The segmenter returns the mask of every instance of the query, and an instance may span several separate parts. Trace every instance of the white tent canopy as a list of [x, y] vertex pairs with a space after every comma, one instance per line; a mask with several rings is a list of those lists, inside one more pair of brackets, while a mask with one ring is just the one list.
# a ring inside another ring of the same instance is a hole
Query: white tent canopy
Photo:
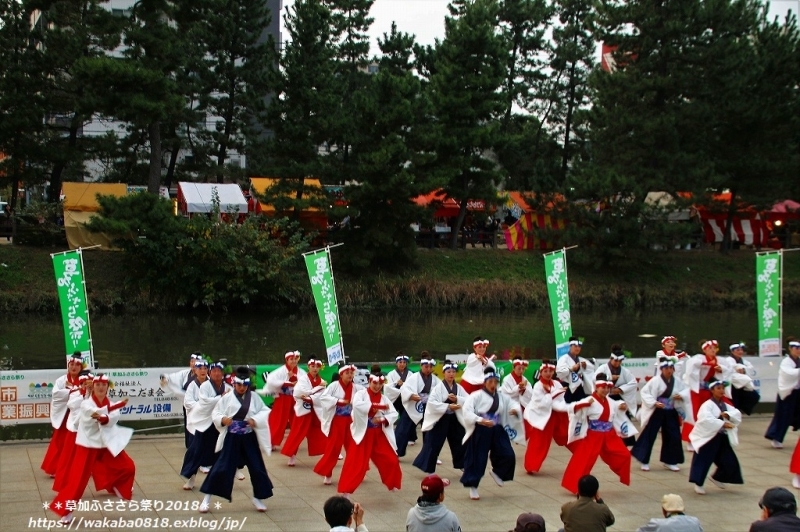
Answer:
[[220, 213], [232, 212], [247, 213], [248, 205], [240, 187], [236, 184], [222, 184], [179, 182], [178, 186], [186, 207], [186, 213], [208, 213], [212, 211], [214, 190], [218, 196]]

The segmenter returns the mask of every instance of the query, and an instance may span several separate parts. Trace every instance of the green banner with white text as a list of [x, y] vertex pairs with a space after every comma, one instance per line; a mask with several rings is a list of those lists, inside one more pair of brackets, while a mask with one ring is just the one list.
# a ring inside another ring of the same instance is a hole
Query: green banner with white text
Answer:
[[325, 248], [304, 256], [314, 298], [323, 332], [327, 355], [328, 365], [333, 366], [344, 360], [344, 355], [341, 334], [339, 317], [329, 250]]
[[66, 358], [76, 352], [80, 352], [85, 366], [93, 368], [92, 346], [81, 249], [67, 252], [52, 255], [64, 329]]
[[780, 251], [756, 254], [756, 281], [759, 351], [759, 356], [781, 356], [781, 351], [781, 284], [782, 280], [781, 275], [782, 256]]
[[554, 327], [555, 342], [557, 355], [561, 356], [569, 351], [569, 339], [572, 335], [572, 330], [567, 275], [566, 254], [564, 249], [544, 255], [546, 279]]

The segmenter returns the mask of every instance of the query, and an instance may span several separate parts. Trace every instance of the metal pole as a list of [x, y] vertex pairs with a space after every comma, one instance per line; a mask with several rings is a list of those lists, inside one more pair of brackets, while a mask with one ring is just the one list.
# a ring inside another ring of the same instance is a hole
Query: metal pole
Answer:
[[331, 245], [319, 249], [307, 252], [300, 254], [303, 256], [314, 254], [324, 250], [329, 251], [330, 249], [344, 245], [344, 243], [339, 243]]
[[97, 244], [92, 246], [86, 247], [80, 247], [76, 249], [78, 250], [69, 250], [50, 254], [51, 258], [52, 258], [58, 255], [62, 255], [74, 251], [82, 252], [82, 250], [87, 250], [102, 247], [101, 244]]
[[564, 251], [572, 249], [579, 247], [578, 245], [572, 245], [574, 246], [564, 247], [560, 249], [549, 252], [543, 254], [543, 256], [547, 256], [547, 255], [555, 253], [560, 251]]

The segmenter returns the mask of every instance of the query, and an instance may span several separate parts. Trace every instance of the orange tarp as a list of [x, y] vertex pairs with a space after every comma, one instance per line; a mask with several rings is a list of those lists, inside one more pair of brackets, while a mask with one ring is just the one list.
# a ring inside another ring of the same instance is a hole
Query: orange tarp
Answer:
[[[274, 185], [280, 181], [276, 178], [256, 177], [250, 177], [251, 186], [251, 190], [254, 194], [264, 194]], [[275, 209], [273, 205], [265, 204], [258, 199], [258, 205], [255, 212], [262, 212], [270, 215], [275, 213]], [[318, 188], [322, 193], [323, 189], [319, 179], [311, 178], [306, 178], [304, 181], [304, 187]], [[324, 211], [318, 207], [308, 206], [301, 212], [320, 213], [324, 215]]]
[[127, 195], [127, 185], [123, 183], [94, 183], [72, 182], [64, 182], [62, 185], [62, 194], [65, 195], [63, 205], [64, 210], [88, 212], [96, 212], [100, 209], [96, 197], [98, 195], [109, 195], [119, 197]]

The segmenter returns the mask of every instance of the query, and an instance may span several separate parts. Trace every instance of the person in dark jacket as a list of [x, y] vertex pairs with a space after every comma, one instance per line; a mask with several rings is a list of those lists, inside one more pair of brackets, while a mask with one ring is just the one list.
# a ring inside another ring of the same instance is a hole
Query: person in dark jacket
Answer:
[[753, 522], [750, 528], [750, 532], [795, 532], [800, 530], [800, 518], [796, 515], [797, 507], [795, 496], [791, 492], [784, 488], [780, 487], [774, 487], [766, 490], [759, 504], [761, 511], [761, 520]]

